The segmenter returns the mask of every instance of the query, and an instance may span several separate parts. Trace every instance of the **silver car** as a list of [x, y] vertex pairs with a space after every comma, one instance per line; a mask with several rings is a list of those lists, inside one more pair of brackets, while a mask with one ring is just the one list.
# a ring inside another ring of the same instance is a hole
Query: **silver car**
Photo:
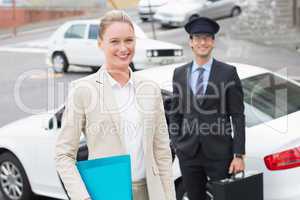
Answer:
[[167, 26], [178, 27], [182, 26], [188, 22], [198, 17], [207, 17], [211, 18], [216, 19], [229, 16], [236, 16], [240, 14], [242, 10], [241, 6], [239, 5], [237, 0], [180, 0], [176, 1], [170, 1], [165, 5], [159, 8], [153, 18], [160, 22], [162, 26]]
[[170, 0], [140, 0], [138, 6], [138, 8], [139, 16], [142, 21], [146, 21], [152, 18], [156, 11], [161, 7], [166, 4]]

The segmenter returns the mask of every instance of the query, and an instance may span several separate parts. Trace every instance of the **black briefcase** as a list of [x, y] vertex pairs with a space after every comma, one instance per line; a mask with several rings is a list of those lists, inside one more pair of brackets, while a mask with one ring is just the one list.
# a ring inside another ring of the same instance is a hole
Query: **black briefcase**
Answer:
[[208, 186], [208, 192], [210, 195], [212, 200], [263, 200], [263, 173], [242, 173], [241, 177], [234, 176], [230, 178], [218, 181], [213, 181], [208, 183], [207, 188]]

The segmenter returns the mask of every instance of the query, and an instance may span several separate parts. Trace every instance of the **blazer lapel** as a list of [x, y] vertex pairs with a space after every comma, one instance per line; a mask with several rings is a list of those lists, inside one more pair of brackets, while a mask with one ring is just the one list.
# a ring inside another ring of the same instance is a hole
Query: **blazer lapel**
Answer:
[[[147, 145], [147, 141], [151, 141], [148, 138], [149, 135], [146, 128], [144, 127], [150, 127], [144, 123], [148, 122], [148, 120], [145, 120], [145, 115], [146, 115], [145, 111], [149, 105], [148, 105], [146, 100], [145, 102], [145, 88], [142, 89], [143, 85], [141, 80], [136, 76], [133, 76], [135, 92], [136, 102], [137, 109], [139, 113], [140, 123], [142, 127], [143, 125], [143, 145], [144, 155], [146, 155]], [[154, 126], [154, 122], [150, 124]]]
[[120, 114], [115, 97], [114, 97], [112, 89], [109, 81], [107, 75], [106, 75], [104, 70], [100, 68], [100, 69], [97, 74], [98, 78], [96, 81], [99, 85], [100, 95], [99, 94], [100, 101], [102, 101], [104, 106], [103, 109], [104, 113], [109, 115], [115, 126], [116, 131], [119, 136], [121, 144], [125, 150], [125, 140], [124, 136], [123, 131], [121, 128], [121, 119]]

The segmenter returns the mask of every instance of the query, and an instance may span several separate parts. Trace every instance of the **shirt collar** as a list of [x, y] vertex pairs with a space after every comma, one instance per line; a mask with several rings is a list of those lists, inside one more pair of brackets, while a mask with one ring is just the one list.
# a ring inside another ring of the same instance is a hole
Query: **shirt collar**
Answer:
[[[112, 87], [116, 87], [117, 86], [121, 88], [122, 87], [108, 72], [105, 66], [104, 65], [102, 66], [104, 69], [104, 71]], [[130, 77], [128, 81], [123, 87], [127, 86], [128, 85], [133, 85], [133, 73], [130, 67], [127, 69], [129, 69]]]
[[208, 62], [203, 65], [202, 66], [197, 64], [195, 60], [193, 62], [192, 69], [192, 73], [196, 72], [198, 69], [200, 67], [204, 69], [209, 72], [211, 68], [213, 62], [213, 58], [211, 57]]

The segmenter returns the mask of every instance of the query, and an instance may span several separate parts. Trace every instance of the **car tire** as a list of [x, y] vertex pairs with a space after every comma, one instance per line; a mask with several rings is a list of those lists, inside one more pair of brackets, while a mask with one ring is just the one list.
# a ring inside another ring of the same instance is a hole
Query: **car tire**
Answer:
[[137, 71], [137, 69], [135, 67], [134, 63], [131, 62], [129, 65], [129, 66], [133, 72]]
[[148, 18], [142, 17], [140, 18], [142, 22], [147, 22], [148, 20]]
[[33, 194], [26, 174], [24, 169], [19, 161], [12, 153], [6, 152], [0, 155], [0, 189], [3, 195], [4, 199], [5, 200], [30, 200], [34, 199], [34, 195]]
[[231, 17], [235, 17], [241, 14], [241, 8], [237, 7], [234, 7], [231, 12]]
[[189, 18], [189, 22], [194, 20], [200, 17], [197, 15], [193, 15]]
[[59, 52], [54, 54], [52, 59], [53, 67], [54, 72], [59, 73], [63, 73], [68, 71], [69, 65], [68, 60], [64, 54], [64, 53]]
[[182, 179], [180, 178], [181, 179], [177, 179], [175, 182], [176, 198], [178, 200], [183, 200], [187, 199], [185, 197], [185, 191]]
[[93, 73], [95, 73], [101, 68], [99, 67], [90, 67], [90, 69], [91, 69]]

